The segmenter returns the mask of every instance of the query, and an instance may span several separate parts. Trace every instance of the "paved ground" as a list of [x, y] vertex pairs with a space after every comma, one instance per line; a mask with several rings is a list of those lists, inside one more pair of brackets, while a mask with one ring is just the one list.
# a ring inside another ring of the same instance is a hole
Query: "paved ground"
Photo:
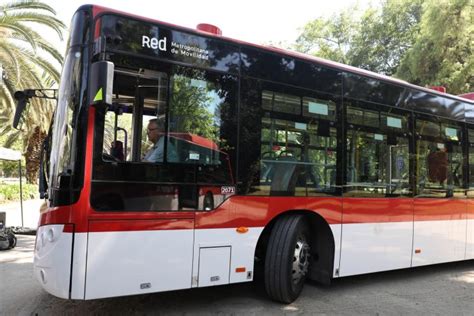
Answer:
[[402, 314], [419, 315], [433, 314], [444, 315], [474, 315], [474, 261], [449, 264], [339, 279], [334, 281], [330, 288], [308, 283], [300, 298], [292, 304], [287, 306], [272, 302], [266, 298], [261, 286], [251, 283], [213, 288], [178, 291], [137, 296], [88, 301], [67, 301], [56, 298], [43, 291], [32, 275], [32, 249], [34, 245], [34, 236], [19, 236], [19, 246], [13, 250], [0, 252], [0, 315], [52, 315], [75, 314], [81, 315], [98, 314], [180, 314], [258, 315], [285, 314], [368, 315], [398, 315]]
[[[38, 199], [33, 200], [29, 200], [23, 201], [23, 217], [24, 227], [32, 228], [36, 229], [38, 223], [39, 217], [39, 209], [44, 200]], [[6, 212], [6, 225], [10, 227], [11, 226], [22, 226], [21, 217], [21, 211], [20, 202], [9, 202], [11, 203], [0, 204], [0, 212]]]

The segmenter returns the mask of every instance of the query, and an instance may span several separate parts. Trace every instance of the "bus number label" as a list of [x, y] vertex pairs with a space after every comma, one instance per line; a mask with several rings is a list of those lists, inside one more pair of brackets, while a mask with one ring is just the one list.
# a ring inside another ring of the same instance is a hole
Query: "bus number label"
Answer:
[[225, 195], [234, 194], [235, 194], [235, 187], [233, 186], [222, 186], [221, 189], [221, 194]]

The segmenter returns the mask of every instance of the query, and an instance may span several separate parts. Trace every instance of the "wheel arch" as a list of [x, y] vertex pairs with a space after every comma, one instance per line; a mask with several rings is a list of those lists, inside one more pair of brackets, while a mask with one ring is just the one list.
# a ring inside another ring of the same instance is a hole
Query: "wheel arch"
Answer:
[[[310, 226], [312, 246], [312, 261], [310, 271], [307, 277], [311, 280], [324, 284], [330, 284], [333, 273], [335, 253], [335, 239], [331, 229], [327, 221], [316, 211], [304, 209], [296, 209], [294, 210], [288, 210], [278, 214], [267, 224], [258, 239], [255, 251], [256, 264], [263, 266], [267, 246], [270, 234], [276, 222], [282, 217], [294, 215], [303, 215]], [[261, 272], [261, 267], [256, 267], [256, 273]]]

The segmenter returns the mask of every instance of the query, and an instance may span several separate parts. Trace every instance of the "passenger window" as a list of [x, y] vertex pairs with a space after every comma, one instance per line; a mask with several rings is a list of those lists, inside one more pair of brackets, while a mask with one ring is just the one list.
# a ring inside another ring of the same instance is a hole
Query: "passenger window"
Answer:
[[295, 114], [299, 115], [301, 112], [301, 98], [299, 97], [277, 92], [267, 91], [262, 91], [262, 107], [267, 110], [278, 112], [291, 114]]
[[435, 120], [429, 120], [417, 119], [416, 124], [417, 137], [416, 148], [417, 153], [416, 158], [417, 195], [421, 197], [464, 197], [463, 182], [463, 173], [462, 160], [463, 162], [462, 148], [460, 143], [461, 135], [461, 128], [454, 123], [448, 124]]
[[251, 189], [251, 194], [258, 195], [291, 196], [315, 196], [335, 193], [336, 185], [337, 132], [335, 125], [335, 105], [333, 101], [309, 97], [287, 96], [286, 100], [292, 100], [294, 106], [303, 103], [303, 115], [282, 117], [280, 113], [282, 108], [274, 105], [278, 102], [277, 93], [269, 91], [262, 91], [262, 109], [271, 109], [275, 111], [266, 111], [261, 121], [261, 126], [259, 180]]
[[407, 115], [396, 114], [348, 106], [347, 111], [347, 152], [346, 156], [347, 164], [346, 176], [347, 184], [344, 195], [350, 197], [391, 197], [411, 195], [409, 179], [409, 135], [406, 130]]
[[379, 128], [380, 124], [379, 113], [376, 111], [359, 108], [348, 106], [346, 113], [346, 119], [349, 124], [361, 125]]

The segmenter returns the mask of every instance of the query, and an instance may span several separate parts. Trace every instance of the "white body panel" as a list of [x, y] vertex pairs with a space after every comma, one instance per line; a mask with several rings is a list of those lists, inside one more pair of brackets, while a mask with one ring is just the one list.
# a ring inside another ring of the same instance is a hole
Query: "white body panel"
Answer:
[[87, 264], [86, 291], [85, 298], [90, 299], [147, 293], [187, 288], [191, 288], [191, 277], [193, 257], [193, 229], [187, 230], [136, 231], [124, 232], [103, 232], [89, 233]]
[[74, 242], [72, 270], [71, 299], [84, 299], [85, 291], [86, 268], [87, 248], [87, 233], [74, 233]]
[[[414, 245], [412, 266], [419, 266], [431, 264], [462, 260], [465, 258], [466, 242], [466, 220], [448, 220], [446, 221], [415, 221], [414, 226]], [[421, 253], [414, 253], [418, 248]]]
[[340, 266], [341, 243], [342, 225], [342, 224], [332, 224], [330, 226], [334, 239], [335, 250], [334, 257], [333, 277], [338, 277], [337, 271], [339, 270]]
[[345, 276], [410, 267], [411, 261], [413, 226], [413, 222], [394, 222], [392, 223], [374, 223], [352, 224], [344, 224], [342, 228], [342, 238], [340, 267], [339, 276]]
[[45, 290], [51, 294], [61, 298], [69, 298], [70, 273], [71, 269], [72, 233], [63, 233], [64, 225], [46, 225], [38, 228], [34, 256], [34, 273], [36, 277]]
[[[71, 299], [91, 299], [156, 292], [250, 281], [253, 277], [255, 247], [264, 227], [250, 228], [244, 233], [239, 233], [236, 228], [108, 232], [80, 233], [74, 235], [74, 250], [72, 246], [72, 233], [63, 233], [63, 225], [46, 225], [38, 229], [35, 257], [35, 275], [48, 292], [58, 297], [67, 298], [71, 289]], [[405, 268], [412, 266], [459, 260], [474, 257], [474, 220], [374, 223], [330, 225], [335, 244], [334, 263], [334, 277]], [[72, 249], [74, 255], [72, 266], [72, 277], [70, 278]], [[69, 290], [69, 279], [73, 284]], [[422, 251], [415, 255], [415, 249]]]
[[474, 219], [469, 219], [467, 222], [467, 233], [466, 254], [465, 259], [474, 259]]

